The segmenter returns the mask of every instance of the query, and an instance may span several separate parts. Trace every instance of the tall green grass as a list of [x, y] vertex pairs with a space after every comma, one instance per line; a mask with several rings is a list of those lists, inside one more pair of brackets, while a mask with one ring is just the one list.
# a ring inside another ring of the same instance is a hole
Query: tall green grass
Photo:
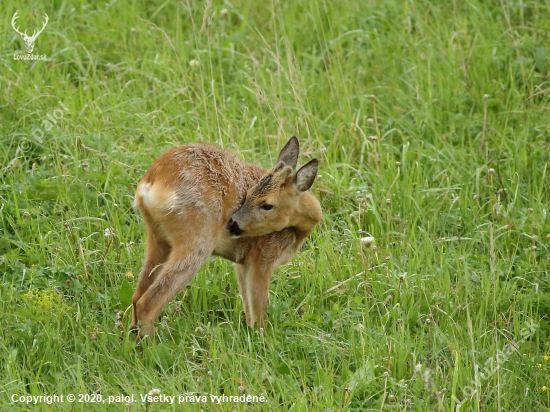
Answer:
[[[464, 403], [461, 410], [549, 410], [547, 362], [550, 307], [549, 282], [549, 143], [550, 2], [546, 1], [322, 1], [94, 2], [72, 1], [4, 2], [2, 9], [0, 79], [0, 380], [0, 410], [177, 411], [181, 410], [382, 411], [455, 411], [457, 400]], [[322, 202], [324, 219], [292, 264], [277, 271], [270, 287], [269, 328], [262, 334], [246, 327], [232, 264], [214, 259], [204, 266], [189, 288], [173, 299], [158, 322], [156, 340], [141, 351], [127, 328], [131, 314], [128, 297], [137, 280], [144, 253], [144, 224], [132, 204], [136, 183], [155, 158], [169, 147], [195, 141], [211, 142], [238, 153], [243, 160], [269, 167], [290, 135], [298, 135], [302, 149], [300, 164], [317, 156], [322, 164], [313, 192]], [[145, 394], [155, 387], [168, 395], [267, 395], [268, 403], [202, 405], [63, 403], [33, 406], [11, 402], [11, 395], [92, 394]], [[25, 52], [23, 42], [11, 27], [11, 17], [19, 9], [21, 29], [40, 27], [44, 11], [51, 19], [36, 41], [34, 53], [48, 55], [48, 61], [15, 61], [12, 54]], [[69, 109], [49, 132], [42, 124], [61, 102]], [[359, 243], [364, 236], [376, 237], [373, 246]]]

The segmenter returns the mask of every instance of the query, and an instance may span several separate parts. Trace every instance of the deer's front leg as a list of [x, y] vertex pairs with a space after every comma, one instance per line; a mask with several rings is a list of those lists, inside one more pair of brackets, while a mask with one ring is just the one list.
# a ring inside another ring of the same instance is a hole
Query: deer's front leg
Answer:
[[250, 325], [251, 319], [249, 302], [248, 293], [248, 288], [250, 273], [249, 267], [247, 265], [241, 264], [236, 263], [235, 266], [237, 278], [238, 285], [244, 309], [247, 325]]
[[270, 266], [256, 264], [251, 266], [251, 272], [248, 278], [247, 297], [249, 304], [250, 318], [247, 322], [248, 326], [253, 327], [255, 322], [257, 322], [260, 328], [266, 328], [267, 324], [267, 311], [269, 290], [269, 286], [273, 268]]

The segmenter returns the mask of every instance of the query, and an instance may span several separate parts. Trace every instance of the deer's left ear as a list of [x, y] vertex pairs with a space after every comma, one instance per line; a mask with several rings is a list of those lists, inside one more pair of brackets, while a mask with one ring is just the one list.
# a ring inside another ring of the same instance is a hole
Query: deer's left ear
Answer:
[[280, 152], [278, 157], [277, 162], [283, 161], [286, 166], [290, 166], [293, 171], [297, 164], [299, 152], [299, 146], [298, 139], [294, 136], [289, 139], [289, 140]]
[[295, 176], [295, 181], [294, 185], [299, 192], [302, 193], [308, 190], [312, 185], [314, 181], [318, 171], [318, 159], [314, 159], [299, 169]]

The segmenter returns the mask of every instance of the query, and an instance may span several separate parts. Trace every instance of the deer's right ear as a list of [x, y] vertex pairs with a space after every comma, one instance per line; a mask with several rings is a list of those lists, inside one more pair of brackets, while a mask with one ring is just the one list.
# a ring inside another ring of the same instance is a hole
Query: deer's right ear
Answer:
[[295, 176], [295, 186], [297, 190], [301, 193], [307, 191], [312, 185], [316, 177], [318, 170], [318, 159], [314, 159], [299, 169]]
[[281, 151], [277, 159], [277, 163], [280, 161], [284, 162], [286, 166], [290, 166], [294, 170], [297, 164], [299, 152], [299, 145], [298, 140], [294, 135], [286, 144]]

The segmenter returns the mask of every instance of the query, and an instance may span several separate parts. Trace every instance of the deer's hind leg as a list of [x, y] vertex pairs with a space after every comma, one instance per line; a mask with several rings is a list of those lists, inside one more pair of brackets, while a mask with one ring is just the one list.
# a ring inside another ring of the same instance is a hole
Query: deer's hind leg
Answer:
[[172, 300], [174, 296], [182, 290], [193, 280], [201, 266], [207, 261], [212, 251], [200, 246], [189, 249], [187, 248], [176, 247], [172, 250], [168, 262], [163, 266], [162, 270], [150, 287], [144, 293], [136, 303], [136, 316], [140, 323], [140, 329], [139, 334], [142, 339], [146, 334], [152, 339], [154, 332], [154, 323], [168, 303]]
[[147, 235], [146, 255], [143, 266], [140, 273], [138, 284], [132, 298], [133, 306], [133, 314], [130, 329], [135, 331], [138, 321], [136, 311], [136, 305], [140, 298], [155, 280], [162, 270], [162, 267], [167, 261], [171, 251], [171, 245], [160, 235], [158, 227], [148, 224], [146, 225]]
[[172, 246], [167, 262], [163, 266], [153, 281], [138, 299], [135, 305], [136, 320], [140, 328], [139, 334], [141, 338], [148, 334], [152, 339], [154, 332], [154, 322], [174, 296], [187, 286], [193, 279], [202, 265], [206, 262], [211, 255], [220, 234], [219, 226], [214, 222], [205, 221], [204, 216], [195, 211], [189, 211], [184, 215], [177, 215], [164, 222], [164, 227], [172, 229], [165, 231], [169, 237], [168, 241]]

